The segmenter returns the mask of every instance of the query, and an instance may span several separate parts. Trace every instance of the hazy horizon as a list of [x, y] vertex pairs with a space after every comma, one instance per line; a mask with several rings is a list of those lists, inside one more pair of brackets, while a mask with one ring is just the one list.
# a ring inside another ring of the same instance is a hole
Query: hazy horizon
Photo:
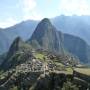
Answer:
[[85, 15], [90, 15], [90, 0], [4, 0], [0, 2], [0, 13], [1, 11], [0, 16], [1, 16], [0, 19], [0, 27], [3, 28], [11, 26], [22, 21], [30, 19], [28, 20], [41, 20], [43, 18], [51, 18], [61, 15], [71, 16], [74, 15], [80, 16]]

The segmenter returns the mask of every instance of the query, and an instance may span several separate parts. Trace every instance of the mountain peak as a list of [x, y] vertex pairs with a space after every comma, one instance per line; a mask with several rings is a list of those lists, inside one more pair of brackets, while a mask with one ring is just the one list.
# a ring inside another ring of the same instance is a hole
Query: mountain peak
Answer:
[[49, 19], [48, 18], [44, 18], [44, 20], [43, 18], [41, 22], [50, 23], [51, 23]]
[[19, 37], [17, 37], [14, 41], [16, 43], [18, 43], [23, 40]]
[[13, 55], [16, 51], [18, 51], [22, 43], [23, 44], [24, 43], [20, 37], [17, 37], [13, 42], [11, 45], [11, 46], [8, 52], [8, 56], [7, 54], [8, 57]]
[[55, 28], [52, 24], [48, 18], [44, 18], [44, 19], [40, 21], [40, 22], [37, 26], [33, 34], [32, 35], [32, 36], [29, 41], [32, 40], [36, 40], [37, 39], [38, 41], [41, 37], [42, 40], [42, 38], [50, 33], [55, 31]]
[[40, 22], [37, 26], [33, 34], [32, 33], [32, 37], [29, 39], [38, 39], [38, 40], [43, 37], [46, 33], [51, 32], [55, 29], [52, 24], [48, 18], [44, 18], [44, 19], [40, 21]]
[[[29, 44], [30, 42], [34, 44], [32, 45], [34, 45], [38, 44], [38, 46], [39, 46], [43, 49], [51, 51], [61, 51], [61, 34], [63, 33], [58, 34], [58, 32], [54, 26], [52, 24], [48, 18], [44, 18], [38, 25], [35, 30], [33, 34], [32, 33], [32, 37], [28, 40]], [[33, 42], [33, 41], [37, 43], [35, 44]]]
[[37, 28], [40, 27], [46, 28], [51, 27], [53, 26], [49, 19], [48, 18], [44, 18], [38, 25]]
[[11, 46], [11, 48], [13, 48], [17, 50], [18, 50], [20, 46], [24, 43], [22, 39], [19, 37], [17, 37], [14, 41]]

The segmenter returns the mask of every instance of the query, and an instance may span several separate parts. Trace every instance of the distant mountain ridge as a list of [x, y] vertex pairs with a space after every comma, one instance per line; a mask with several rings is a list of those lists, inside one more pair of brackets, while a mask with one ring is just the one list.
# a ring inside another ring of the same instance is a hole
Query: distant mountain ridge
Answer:
[[20, 37], [25, 41], [26, 40], [31, 36], [38, 22], [39, 21], [27, 20], [29, 21], [24, 21], [18, 24], [17, 24], [14, 26], [4, 29], [0, 29], [0, 54], [4, 53], [8, 51], [11, 45], [15, 38]]
[[57, 17], [56, 17], [52, 19], [52, 21], [55, 26], [56, 28], [57, 26], [57, 29], [62, 31], [64, 33], [70, 34], [76, 36], [77, 36], [83, 39], [90, 45], [90, 16], [75, 16], [77, 15], [69, 16], [62, 15]]
[[[89, 20], [90, 22], [90, 16], [66, 16], [62, 15], [60, 16], [59, 16], [55, 18], [51, 19], [51, 21], [56, 28], [64, 33], [66, 33], [77, 36], [83, 39], [84, 40], [90, 45], [90, 41], [89, 43], [90, 38], [90, 34], [89, 30], [90, 32], [89, 28], [90, 30], [90, 25]], [[32, 34], [34, 32], [35, 28], [37, 25], [39, 21], [29, 20], [26, 21], [24, 21], [18, 24], [17, 24], [14, 26], [8, 28], [2, 29], [0, 27], [0, 54], [4, 53], [8, 51], [11, 44], [15, 38], [19, 36], [20, 37], [24, 40], [30, 39], [29, 38]]]
[[[77, 37], [64, 34], [61, 31], [60, 33], [58, 29], [58, 32], [57, 30], [51, 23], [48, 19], [45, 19], [40, 22], [35, 30], [35, 31], [33, 30], [29, 28], [35, 28], [37, 23], [36, 21], [32, 23], [32, 21], [30, 22], [31, 21], [20, 23], [22, 24], [18, 24], [10, 28], [5, 29], [7, 30], [2, 30], [1, 28], [0, 32], [4, 32], [1, 34], [2, 38], [5, 38], [5, 40], [1, 39], [1, 42], [0, 42], [2, 46], [4, 45], [6, 46], [1, 49], [1, 53], [8, 51], [9, 48], [14, 39], [19, 36], [24, 40], [27, 40], [29, 38], [30, 41], [34, 42], [33, 44], [35, 45], [32, 45], [39, 48], [43, 47], [41, 48], [49, 49], [51, 51], [59, 52], [64, 48], [66, 48], [70, 53], [74, 54], [80, 58], [82, 62], [85, 62], [86, 63], [90, 61], [90, 55], [89, 57], [90, 52], [90, 48], [89, 45], [80, 38], [78, 37], [77, 39]], [[37, 34], [35, 35], [33, 35], [32, 34], [32, 32], [34, 31], [34, 33], [33, 34]], [[74, 43], [76, 44], [74, 46], [73, 42]], [[70, 43], [67, 42], [70, 41]], [[42, 31], [43, 28], [43, 33]], [[68, 38], [71, 37], [70, 39]], [[1, 43], [4, 42], [3, 44]], [[43, 27], [44, 25], [44, 29]], [[31, 34], [32, 36], [31, 38]], [[71, 43], [71, 47], [70, 45]], [[74, 38], [74, 41], [73, 40]], [[72, 47], [74, 48], [71, 48]], [[78, 48], [80, 49], [77, 49]], [[84, 50], [81, 50], [82, 49]]]
[[77, 55], [75, 56], [79, 57], [80, 61], [81, 59], [81, 62], [87, 63], [90, 62], [90, 58], [88, 53], [90, 53], [90, 51], [87, 50], [90, 49], [90, 46], [88, 47], [87, 43], [82, 39], [78, 37], [72, 35], [66, 34], [64, 34], [64, 45], [65, 49], [74, 55]]

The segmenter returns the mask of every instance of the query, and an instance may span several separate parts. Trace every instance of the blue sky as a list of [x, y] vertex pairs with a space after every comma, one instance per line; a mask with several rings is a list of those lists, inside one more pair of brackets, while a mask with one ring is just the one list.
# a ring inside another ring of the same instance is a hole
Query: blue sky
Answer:
[[37, 20], [39, 20], [45, 17], [51, 18], [57, 16], [58, 16], [62, 14], [70, 16], [71, 15], [90, 15], [90, 0], [1, 0], [0, 3], [0, 27], [4, 27], [3, 28], [11, 26], [24, 20], [32, 19]]

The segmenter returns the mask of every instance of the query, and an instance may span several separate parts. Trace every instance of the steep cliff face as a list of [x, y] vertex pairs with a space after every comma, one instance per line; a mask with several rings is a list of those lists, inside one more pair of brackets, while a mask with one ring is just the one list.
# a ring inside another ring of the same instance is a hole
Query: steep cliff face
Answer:
[[28, 41], [28, 42], [33, 44], [33, 41], [37, 42], [40, 47], [47, 50], [56, 52], [60, 53], [61, 51], [62, 45], [61, 47], [62, 41], [61, 43], [62, 37], [61, 38], [62, 34], [61, 31], [59, 34], [58, 32], [54, 26], [53, 26], [49, 20], [49, 19], [46, 18], [44, 19], [39, 23], [31, 37]]
[[[64, 46], [70, 53], [72, 53], [73, 55], [76, 55], [80, 59], [81, 62], [88, 63], [90, 59], [88, 58], [88, 51], [87, 50], [88, 50], [88, 48], [90, 48], [90, 47], [88, 47], [87, 43], [83, 40], [81, 38], [78, 37], [75, 37], [76, 36], [68, 35], [68, 34], [64, 34]], [[88, 47], [88, 48], [87, 48]]]

